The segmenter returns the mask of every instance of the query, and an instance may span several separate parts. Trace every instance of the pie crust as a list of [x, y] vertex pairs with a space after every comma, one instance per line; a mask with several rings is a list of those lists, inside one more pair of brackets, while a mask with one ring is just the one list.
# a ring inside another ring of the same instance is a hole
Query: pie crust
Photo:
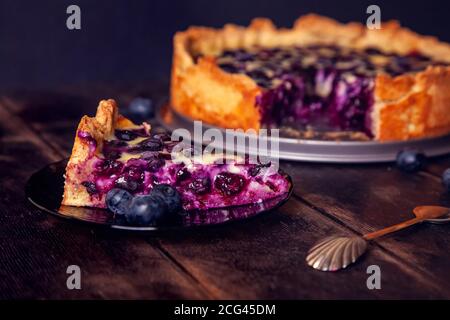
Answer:
[[[360, 23], [353, 23], [342, 24], [332, 19], [312, 14], [298, 18], [292, 29], [277, 29], [270, 20], [261, 18], [254, 19], [248, 28], [229, 24], [220, 29], [201, 27], [191, 27], [185, 31], [176, 33], [174, 40], [174, 52], [171, 79], [171, 104], [176, 111], [202, 121], [225, 128], [261, 129], [260, 114], [255, 102], [257, 97], [264, 90], [248, 75], [227, 73], [216, 64], [215, 57], [225, 50], [242, 49], [255, 47], [270, 48], [284, 46], [302, 46], [319, 44], [340, 46], [355, 49], [375, 48], [381, 51], [402, 55], [416, 52], [443, 63], [450, 63], [450, 45], [439, 41], [433, 37], [420, 35], [400, 26], [397, 21], [384, 22], [380, 30], [370, 30]], [[374, 80], [374, 104], [371, 111], [373, 139], [381, 141], [404, 140], [442, 135], [450, 133], [450, 66], [429, 66], [423, 71], [392, 76], [382, 73], [377, 74]]]
[[62, 203], [63, 205], [84, 206], [92, 202], [91, 197], [82, 183], [86, 177], [83, 176], [84, 172], [81, 172], [82, 165], [93, 155], [98, 154], [102, 149], [103, 142], [112, 136], [115, 129], [131, 129], [140, 127], [135, 125], [128, 119], [118, 114], [118, 108], [114, 100], [110, 99], [100, 101], [95, 117], [83, 116], [78, 126], [74, 144], [71, 155], [66, 168], [64, 193]]
[[66, 167], [64, 191], [62, 205], [98, 207], [106, 208], [105, 196], [113, 187], [127, 190], [134, 195], [148, 194], [157, 184], [169, 184], [180, 193], [183, 208], [188, 211], [192, 210], [222, 208], [250, 204], [258, 204], [289, 192], [290, 182], [278, 169], [275, 163], [252, 163], [244, 156], [227, 155], [221, 152], [186, 155], [185, 151], [190, 151], [193, 147], [186, 143], [186, 148], [178, 149], [180, 142], [172, 140], [169, 134], [151, 132], [149, 124], [136, 125], [118, 113], [118, 108], [114, 100], [101, 100], [95, 117], [84, 116], [79, 123], [71, 156]]

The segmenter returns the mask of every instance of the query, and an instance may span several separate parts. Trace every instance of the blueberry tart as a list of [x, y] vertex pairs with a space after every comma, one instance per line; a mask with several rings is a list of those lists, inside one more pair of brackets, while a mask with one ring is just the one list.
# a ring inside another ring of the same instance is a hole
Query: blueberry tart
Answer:
[[178, 149], [182, 145], [177, 141], [172, 141], [169, 135], [152, 133], [148, 124], [137, 125], [118, 113], [118, 108], [114, 100], [104, 100], [100, 103], [95, 117], [84, 116], [79, 123], [71, 156], [66, 169], [63, 205], [97, 207], [102, 208], [111, 207], [120, 212], [124, 199], [132, 204], [146, 195], [162, 200], [172, 212], [180, 204], [185, 211], [220, 208], [259, 203], [288, 194], [291, 186], [287, 176], [279, 172], [273, 163], [250, 163], [246, 157], [228, 157], [221, 153], [189, 156], [185, 152], [191, 147]]
[[272, 128], [291, 128], [297, 130], [327, 130], [331, 132], [351, 132], [377, 141], [405, 140], [449, 134], [450, 130], [450, 45], [432, 37], [419, 35], [393, 21], [382, 24], [381, 29], [370, 30], [360, 23], [341, 24], [331, 19], [311, 14], [299, 18], [292, 29], [277, 29], [270, 20], [257, 18], [247, 27], [228, 25], [221, 29], [193, 27], [174, 36], [174, 52], [171, 83], [171, 104], [178, 112], [220, 127], [249, 129]]

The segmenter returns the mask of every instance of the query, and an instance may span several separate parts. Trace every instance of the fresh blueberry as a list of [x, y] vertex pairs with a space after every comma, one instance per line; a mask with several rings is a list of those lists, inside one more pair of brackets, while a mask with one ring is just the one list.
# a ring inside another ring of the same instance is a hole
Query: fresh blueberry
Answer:
[[445, 170], [442, 176], [442, 180], [444, 185], [446, 188], [446, 190], [450, 192], [450, 168]]
[[156, 197], [160, 197], [166, 204], [168, 208], [168, 212], [170, 213], [174, 213], [178, 212], [181, 208], [181, 199], [180, 195], [176, 189], [167, 184], [159, 184], [154, 186], [150, 194], [151, 195]]
[[115, 130], [115, 136], [119, 139], [125, 141], [130, 141], [135, 139], [138, 135], [135, 133], [129, 130]]
[[397, 167], [401, 170], [407, 172], [415, 172], [421, 170], [424, 166], [426, 160], [426, 156], [422, 153], [414, 150], [403, 150], [398, 153], [397, 158]]
[[106, 195], [106, 204], [109, 210], [116, 214], [121, 215], [125, 215], [129, 208], [131, 201], [133, 197], [132, 194], [123, 189], [115, 188], [109, 191]]
[[155, 111], [154, 105], [152, 100], [147, 98], [137, 97], [131, 101], [129, 105], [127, 114], [131, 119], [132, 120], [136, 122], [141, 122], [143, 121], [154, 117]]
[[144, 225], [157, 224], [163, 222], [168, 210], [167, 205], [163, 202], [161, 198], [150, 195], [141, 195], [133, 198], [126, 216], [127, 221], [131, 224]]
[[215, 188], [221, 191], [224, 195], [228, 195], [228, 196], [236, 194], [240, 192], [243, 188], [246, 182], [245, 178], [241, 175], [229, 172], [221, 172], [215, 177], [214, 184]]

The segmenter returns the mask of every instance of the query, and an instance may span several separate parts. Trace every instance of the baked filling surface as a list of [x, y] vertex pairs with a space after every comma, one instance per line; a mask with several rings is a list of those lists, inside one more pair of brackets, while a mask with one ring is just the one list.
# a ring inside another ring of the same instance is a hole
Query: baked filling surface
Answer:
[[102, 152], [98, 153], [98, 143], [88, 132], [78, 131], [78, 137], [82, 143], [89, 145], [91, 151], [86, 160], [80, 163], [73, 168], [76, 178], [90, 196], [90, 206], [105, 207], [104, 199], [107, 192], [113, 188], [122, 188], [133, 194], [148, 194], [156, 184], [168, 184], [176, 188], [182, 197], [182, 206], [186, 210], [220, 208], [230, 206], [257, 203], [280, 196], [289, 191], [289, 183], [286, 178], [275, 170], [272, 164], [249, 164], [236, 158], [230, 159], [224, 159], [222, 155], [212, 156], [206, 156], [200, 161], [184, 156], [174, 161], [170, 153], [179, 142], [173, 142], [167, 134], [158, 134], [152, 135], [145, 127], [129, 129], [115, 129], [114, 134], [101, 142]]
[[378, 74], [386, 74], [392, 77], [423, 71], [429, 66], [447, 65], [415, 52], [405, 55], [386, 53], [374, 48], [359, 50], [330, 45], [292, 46], [269, 48], [254, 47], [249, 49], [227, 50], [215, 58], [218, 66], [224, 71], [234, 74], [244, 74], [252, 78], [263, 91], [255, 100], [261, 115], [261, 124], [266, 127], [277, 127], [284, 126], [302, 130], [312, 125], [317, 130], [357, 131], [373, 137], [371, 111], [374, 104], [374, 92], [375, 79]]

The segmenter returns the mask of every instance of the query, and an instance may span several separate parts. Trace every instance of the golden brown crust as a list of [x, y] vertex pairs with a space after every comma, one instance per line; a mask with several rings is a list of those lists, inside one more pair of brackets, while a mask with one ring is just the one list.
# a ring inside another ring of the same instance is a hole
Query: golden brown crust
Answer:
[[[174, 51], [171, 86], [171, 104], [176, 110], [193, 118], [226, 128], [259, 129], [259, 113], [255, 104], [255, 98], [262, 91], [251, 78], [244, 75], [232, 75], [221, 70], [214, 62], [213, 57], [228, 49], [247, 48], [255, 46], [268, 47], [291, 45], [330, 44], [359, 49], [373, 47], [388, 52], [403, 54], [414, 52], [421, 53], [441, 62], [450, 62], [450, 44], [440, 42], [434, 37], [422, 36], [402, 27], [395, 21], [385, 22], [380, 30], [370, 30], [361, 24], [355, 23], [342, 24], [332, 19], [312, 14], [299, 18], [292, 29], [277, 29], [270, 20], [259, 18], [253, 20], [248, 28], [232, 25], [225, 25], [223, 29], [215, 29], [200, 27], [192, 27], [183, 32], [178, 32], [174, 38]], [[445, 112], [445, 103], [449, 98], [444, 88], [449, 86], [448, 77], [450, 67], [433, 67], [413, 75], [409, 75], [392, 78], [388, 76], [378, 76], [376, 80], [375, 98], [376, 102], [373, 115], [375, 139], [384, 140], [401, 140], [436, 135], [450, 132], [450, 112]], [[194, 56], [205, 56], [195, 61]]]
[[80, 206], [95, 205], [92, 199], [86, 190], [81, 184], [91, 173], [89, 166], [91, 165], [90, 161], [93, 156], [101, 153], [103, 141], [108, 139], [113, 135], [115, 128], [133, 128], [138, 127], [126, 118], [118, 114], [118, 108], [114, 100], [110, 99], [100, 101], [95, 117], [83, 116], [78, 126], [70, 159], [66, 168], [64, 193], [62, 203], [64, 205]]
[[417, 138], [430, 137], [450, 133], [450, 90], [448, 90], [450, 83], [450, 67], [430, 66], [425, 71], [414, 74], [405, 75], [394, 78], [385, 75], [377, 77], [375, 87], [375, 104], [374, 117], [378, 118], [375, 130], [376, 134], [376, 138], [382, 141], [393, 140], [405, 140]]
[[260, 116], [258, 111], [254, 106], [256, 97], [261, 91], [253, 81], [245, 75], [229, 74], [223, 71], [210, 59], [206, 58], [201, 58], [196, 67], [188, 69], [181, 75], [177, 76], [172, 83], [172, 92], [171, 101], [178, 111], [195, 119], [202, 120], [206, 122], [229, 128], [240, 128], [247, 129], [252, 128], [259, 129], [259, 120]]

